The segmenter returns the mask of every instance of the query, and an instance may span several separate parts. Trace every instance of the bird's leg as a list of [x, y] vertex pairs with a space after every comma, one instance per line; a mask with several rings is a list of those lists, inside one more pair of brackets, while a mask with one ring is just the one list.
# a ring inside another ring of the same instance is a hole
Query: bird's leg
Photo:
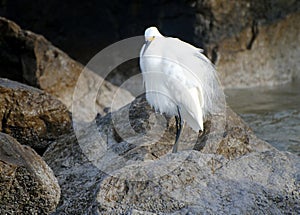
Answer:
[[182, 129], [183, 121], [181, 117], [180, 111], [178, 106], [177, 105], [178, 116], [175, 116], [176, 122], [176, 137], [172, 152], [172, 153], [176, 153], [178, 148], [178, 144]]

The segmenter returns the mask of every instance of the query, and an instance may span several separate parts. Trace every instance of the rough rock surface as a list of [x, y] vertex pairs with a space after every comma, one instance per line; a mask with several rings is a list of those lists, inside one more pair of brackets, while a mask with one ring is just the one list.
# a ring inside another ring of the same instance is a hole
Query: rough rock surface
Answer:
[[[98, 207], [99, 211], [104, 213], [118, 214], [126, 212], [133, 214], [134, 209], [143, 212], [181, 214], [245, 214], [249, 213], [262, 214], [298, 214], [300, 211], [299, 205], [300, 195], [299, 190], [300, 186], [298, 177], [300, 169], [299, 158], [292, 154], [272, 151], [257, 153], [257, 152], [246, 155], [235, 160], [227, 160], [222, 157], [209, 154], [202, 154], [196, 151], [189, 152], [185, 151], [177, 155], [172, 154], [157, 161], [156, 165], [172, 169], [170, 172], [158, 178], [152, 180], [136, 181], [123, 179], [128, 175], [135, 179], [145, 176], [145, 170], [139, 166], [124, 167], [112, 176], [108, 177], [101, 181], [97, 197]], [[176, 162], [178, 158], [176, 156], [186, 157], [175, 170], [173, 166]], [[156, 174], [155, 166], [153, 166], [152, 172]], [[146, 163], [145, 168], [149, 167]]]
[[245, 29], [252, 26], [253, 27], [267, 25], [274, 23], [283, 19], [290, 14], [297, 13], [300, 8], [300, 2], [293, 0], [274, 0], [270, 1], [268, 0], [264, 1], [256, 0], [240, 0], [236, 1], [218, 0], [206, 0], [204, 1], [198, 0], [196, 6], [196, 17], [195, 34], [197, 35], [197, 39], [202, 41], [205, 44], [217, 43], [226, 38], [238, 35]]
[[[122, 95], [122, 100], [117, 101], [115, 104], [116, 109], [128, 101], [133, 99], [130, 93], [116, 87], [108, 82], [105, 81], [99, 76], [72, 59], [62, 51], [55, 47], [48, 41], [44, 37], [22, 29], [15, 23], [4, 18], [0, 18], [0, 76], [28, 84], [32, 86], [37, 87], [56, 97], [66, 105], [70, 111], [72, 107], [72, 100], [75, 87], [79, 88], [80, 95], [77, 96], [80, 101], [81, 113], [82, 119], [87, 120], [93, 119], [97, 112], [103, 114], [106, 107], [111, 107], [112, 99], [117, 92]], [[95, 111], [90, 111], [90, 102], [92, 99], [88, 95], [90, 91], [94, 91], [98, 92], [95, 104]], [[81, 74], [81, 81], [78, 85], [77, 81]]]
[[1, 214], [49, 214], [54, 211], [59, 201], [60, 195], [60, 189], [57, 180], [52, 171], [38, 154], [28, 146], [23, 146], [20, 144], [13, 138], [6, 134], [0, 133], [0, 208]]
[[252, 1], [246, 0], [233, 1], [219, 0], [208, 0], [206, 1], [198, 0], [196, 6], [195, 40], [201, 42], [206, 50], [208, 55], [216, 65], [221, 77], [222, 82], [225, 87], [240, 87], [257, 86], [274, 85], [289, 82], [294, 78], [299, 77], [299, 65], [300, 49], [298, 45], [300, 41], [300, 27], [299, 23], [300, 13], [300, 2], [293, 0], [286, 1], [284, 0], [264, 1], [256, 0]]
[[213, 50], [217, 68], [220, 73], [222, 82], [224, 86], [233, 88], [238, 87], [261, 86], [269, 85], [270, 86], [291, 82], [294, 78], [299, 78], [299, 68], [300, 50], [299, 44], [300, 40], [300, 26], [299, 22], [300, 18], [300, 11], [299, 13], [291, 14], [279, 21], [268, 25], [257, 25], [248, 27], [242, 30], [237, 36], [227, 38], [219, 42], [217, 45], [213, 44], [208, 49]]
[[43, 150], [54, 140], [61, 135], [69, 132], [71, 127], [71, 115], [64, 105], [59, 101], [50, 95], [38, 89], [13, 81], [6, 79], [0, 79], [0, 132], [4, 132], [14, 137], [22, 144], [28, 145], [37, 150]]
[[56, 174], [62, 190], [62, 198], [55, 214], [66, 212], [70, 214], [130, 214], [161, 213], [168, 214], [205, 213], [209, 214], [222, 213], [226, 214], [231, 213], [241, 214], [246, 213], [272, 214], [285, 213], [299, 213], [300, 187], [300, 158], [292, 154], [278, 151], [256, 137], [240, 118], [228, 108], [226, 118], [211, 118], [206, 121], [205, 126], [206, 132], [198, 134], [186, 128], [181, 139], [179, 152], [175, 154], [170, 153], [174, 141], [175, 133], [174, 119], [155, 114], [143, 97], [139, 97], [132, 104], [104, 117], [97, 117], [96, 123], [75, 128], [76, 134], [63, 136], [52, 145], [44, 155], [46, 161]]

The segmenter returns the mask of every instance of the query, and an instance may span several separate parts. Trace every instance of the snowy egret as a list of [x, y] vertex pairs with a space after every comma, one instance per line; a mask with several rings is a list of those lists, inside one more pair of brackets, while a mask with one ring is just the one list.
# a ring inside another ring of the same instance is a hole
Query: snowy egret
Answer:
[[194, 130], [198, 132], [203, 130], [203, 121], [207, 115], [218, 111], [220, 99], [223, 93], [216, 71], [213, 65], [206, 56], [202, 54], [202, 50], [191, 45], [176, 38], [169, 37], [165, 37], [160, 33], [156, 27], [149, 27], [145, 32], [145, 43], [140, 52], [140, 66], [146, 91], [146, 98], [148, 102], [155, 110], [168, 115], [175, 116], [176, 120], [176, 130], [177, 128], [175, 143], [173, 147], [173, 152], [177, 152], [178, 144], [184, 121]]

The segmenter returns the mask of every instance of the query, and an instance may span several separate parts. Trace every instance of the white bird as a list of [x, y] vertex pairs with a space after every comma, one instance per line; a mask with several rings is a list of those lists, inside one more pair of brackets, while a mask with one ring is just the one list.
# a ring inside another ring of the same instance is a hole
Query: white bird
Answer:
[[218, 112], [220, 108], [219, 104], [223, 93], [216, 71], [212, 63], [202, 54], [202, 50], [191, 45], [176, 38], [169, 37], [165, 37], [160, 33], [156, 27], [151, 27], [145, 30], [145, 43], [140, 52], [140, 66], [146, 91], [146, 98], [148, 102], [155, 110], [168, 115], [175, 116], [176, 120], [176, 126], [177, 130], [175, 143], [173, 147], [173, 152], [177, 152], [178, 144], [184, 120], [194, 130], [198, 132], [203, 130], [203, 121], [208, 114], [212, 114]]

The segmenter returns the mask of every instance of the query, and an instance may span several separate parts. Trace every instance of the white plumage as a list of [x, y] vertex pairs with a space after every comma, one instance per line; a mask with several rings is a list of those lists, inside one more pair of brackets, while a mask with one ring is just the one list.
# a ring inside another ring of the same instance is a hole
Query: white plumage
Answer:
[[146, 90], [146, 98], [150, 105], [157, 111], [171, 115], [180, 116], [195, 131], [203, 130], [203, 123], [204, 119], [207, 114], [217, 112], [220, 108], [219, 101], [223, 95], [215, 69], [211, 62], [202, 54], [202, 50], [191, 45], [176, 38], [166, 37], [162, 36], [155, 27], [150, 27], [145, 32], [145, 43], [140, 52], [140, 65]]

